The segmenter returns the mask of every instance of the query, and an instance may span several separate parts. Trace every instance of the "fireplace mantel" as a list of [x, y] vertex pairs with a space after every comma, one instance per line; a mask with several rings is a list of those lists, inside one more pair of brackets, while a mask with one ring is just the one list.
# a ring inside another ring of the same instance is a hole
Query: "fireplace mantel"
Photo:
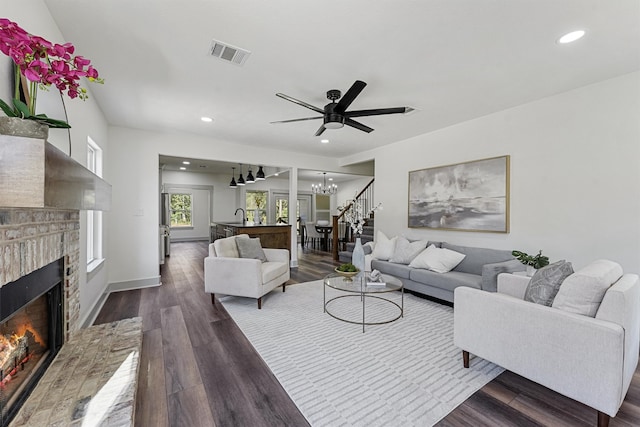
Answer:
[[0, 206], [20, 208], [46, 208], [88, 210], [109, 210], [111, 202], [111, 185], [109, 184], [48, 142], [40, 139], [0, 135]]

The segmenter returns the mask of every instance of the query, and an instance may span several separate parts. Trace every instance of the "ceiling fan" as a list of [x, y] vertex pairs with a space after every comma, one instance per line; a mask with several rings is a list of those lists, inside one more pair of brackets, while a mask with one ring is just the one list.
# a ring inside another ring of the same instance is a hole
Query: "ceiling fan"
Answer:
[[401, 107], [346, 111], [350, 105], [365, 87], [366, 83], [357, 79], [342, 98], [339, 90], [334, 89], [327, 91], [326, 96], [331, 102], [324, 106], [324, 109], [314, 106], [281, 93], [276, 93], [276, 96], [310, 109], [323, 115], [316, 117], [312, 117], [270, 122], [273, 123], [286, 123], [319, 119], [323, 119], [323, 123], [314, 135], [319, 136], [327, 129], [338, 129], [347, 125], [368, 133], [372, 132], [374, 129], [367, 126], [352, 119], [354, 117], [358, 117], [380, 115], [404, 113], [408, 113], [414, 110], [412, 107]]

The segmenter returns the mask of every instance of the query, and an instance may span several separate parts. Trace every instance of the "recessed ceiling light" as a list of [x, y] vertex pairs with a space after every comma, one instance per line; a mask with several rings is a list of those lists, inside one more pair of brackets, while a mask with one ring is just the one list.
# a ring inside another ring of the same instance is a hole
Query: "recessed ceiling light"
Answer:
[[186, 170], [186, 167], [181, 167], [178, 169], [182, 170]]
[[329, 181], [333, 181], [333, 178], [328, 178]]
[[585, 31], [583, 30], [577, 30], [566, 34], [559, 38], [557, 42], [560, 44], [565, 44], [573, 42], [581, 38], [585, 35]]
[[188, 161], [183, 161], [182, 164], [186, 165], [190, 165], [190, 162]]
[[213, 121], [214, 120], [210, 117], [203, 116], [202, 118], [201, 116], [201, 120], [204, 122], [207, 122], [208, 123]]
[[274, 173], [274, 176], [279, 176], [279, 173], [275, 172], [277, 173]]
[[322, 143], [324, 144], [329, 143], [329, 140], [327, 139], [322, 139], [321, 142]]

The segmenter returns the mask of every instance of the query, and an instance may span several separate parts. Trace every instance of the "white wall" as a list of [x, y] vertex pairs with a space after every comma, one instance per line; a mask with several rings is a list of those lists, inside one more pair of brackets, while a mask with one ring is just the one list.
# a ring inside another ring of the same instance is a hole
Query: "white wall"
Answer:
[[[376, 212], [376, 228], [388, 235], [402, 234], [472, 246], [522, 250], [531, 253], [541, 249], [553, 260], [567, 259], [578, 269], [594, 259], [605, 258], [618, 261], [626, 272], [640, 273], [640, 73], [636, 72], [466, 122], [361, 154], [363, 158], [376, 157], [375, 178], [376, 202], [384, 202], [384, 210]], [[443, 231], [407, 227], [408, 171], [503, 155], [511, 155], [511, 232], [507, 234]]]
[[[103, 151], [105, 162], [105, 171], [109, 148], [107, 134], [107, 124], [101, 111], [91, 94], [91, 84], [85, 81], [81, 84], [88, 89], [89, 99], [85, 101], [64, 97], [65, 106], [67, 110], [68, 122], [72, 127], [70, 131], [71, 139], [71, 157], [86, 167], [87, 147], [87, 137], [90, 136], [100, 147]], [[75, 42], [72, 40], [65, 40], [50, 14], [47, 8], [41, 0], [2, 2], [2, 16], [15, 22], [27, 31], [56, 43]], [[80, 250], [80, 264], [84, 269], [80, 274], [80, 320], [84, 323], [106, 288], [107, 283], [108, 247], [109, 226], [108, 221], [109, 213], [105, 212], [103, 216], [104, 226], [103, 255], [106, 259], [104, 266], [87, 281], [86, 268], [86, 213], [81, 211]], [[10, 61], [6, 56], [0, 55], [0, 82], [9, 82]], [[7, 85], [3, 83], [0, 87], [0, 97], [9, 103], [13, 95]], [[64, 140], [49, 140], [58, 148], [68, 154], [69, 150], [68, 138]], [[75, 52], [91, 59], [90, 52]], [[109, 182], [109, 174], [105, 173], [104, 178]]]

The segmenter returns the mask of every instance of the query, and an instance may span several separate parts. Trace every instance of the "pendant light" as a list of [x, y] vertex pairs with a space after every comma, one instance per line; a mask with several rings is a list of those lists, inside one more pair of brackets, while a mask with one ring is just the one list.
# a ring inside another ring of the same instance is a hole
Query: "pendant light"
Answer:
[[255, 179], [253, 175], [250, 166], [249, 168], [249, 172], [246, 179], [246, 183], [255, 183], [256, 180]]
[[243, 186], [245, 185], [245, 181], [242, 174], [242, 164], [238, 164], [240, 165], [240, 171], [239, 178], [237, 182], [238, 187], [239, 186]]
[[235, 167], [232, 167], [232, 170], [233, 176], [229, 186], [231, 188], [237, 188], [237, 184], [235, 180]]
[[326, 182], [326, 172], [323, 172], [323, 183], [321, 184], [313, 184], [312, 187], [312, 193], [315, 194], [323, 194], [328, 195], [335, 194], [337, 191], [337, 185], [333, 184], [327, 187]]
[[256, 180], [259, 181], [265, 180], [265, 174], [262, 166], [259, 166], [259, 169], [256, 175]]

